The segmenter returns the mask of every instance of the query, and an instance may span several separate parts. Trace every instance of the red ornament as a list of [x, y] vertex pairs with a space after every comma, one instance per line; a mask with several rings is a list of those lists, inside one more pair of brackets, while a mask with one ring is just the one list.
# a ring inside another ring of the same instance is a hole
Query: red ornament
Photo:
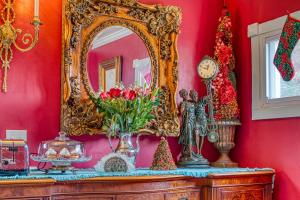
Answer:
[[232, 50], [231, 48], [224, 45], [225, 46], [223, 46], [220, 48], [218, 56], [219, 56], [219, 61], [224, 65], [225, 65], [229, 64], [229, 62], [231, 58], [232, 54]]

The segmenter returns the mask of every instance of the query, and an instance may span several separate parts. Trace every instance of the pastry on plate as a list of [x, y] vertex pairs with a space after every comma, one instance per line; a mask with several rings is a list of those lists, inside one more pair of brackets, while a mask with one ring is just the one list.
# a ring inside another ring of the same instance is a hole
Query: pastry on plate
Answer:
[[68, 149], [64, 148], [59, 152], [59, 155], [60, 157], [69, 159], [71, 155]]
[[49, 159], [56, 159], [57, 157], [57, 153], [53, 148], [49, 148], [45, 153], [46, 158]]

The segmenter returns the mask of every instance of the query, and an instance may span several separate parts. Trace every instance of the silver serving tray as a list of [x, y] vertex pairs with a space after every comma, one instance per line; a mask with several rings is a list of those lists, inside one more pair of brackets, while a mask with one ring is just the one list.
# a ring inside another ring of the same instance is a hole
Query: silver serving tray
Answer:
[[49, 159], [43, 156], [37, 155], [30, 155], [31, 159], [38, 162], [49, 162], [53, 164], [55, 166], [70, 166], [72, 162], [73, 163], [78, 163], [90, 161], [92, 158], [92, 156], [84, 157], [77, 158], [73, 159], [60, 158], [54, 159]]

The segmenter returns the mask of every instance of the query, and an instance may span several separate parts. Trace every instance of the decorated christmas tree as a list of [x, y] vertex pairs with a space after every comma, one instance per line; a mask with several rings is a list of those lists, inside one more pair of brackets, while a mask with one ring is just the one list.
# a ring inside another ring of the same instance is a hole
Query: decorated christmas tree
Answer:
[[154, 155], [154, 157], [151, 168], [149, 169], [156, 170], [174, 170], [177, 168], [174, 161], [170, 150], [169, 145], [167, 141], [163, 136], [158, 146]]
[[222, 15], [219, 20], [219, 23], [216, 36], [216, 40], [214, 56], [219, 63], [220, 67], [219, 72], [216, 78], [213, 82], [214, 92], [213, 99], [215, 119], [220, 120], [233, 120], [239, 118], [239, 110], [237, 100], [236, 84], [235, 75], [233, 71], [235, 67], [235, 59], [233, 54], [232, 39], [233, 35], [231, 30], [232, 26], [229, 11], [226, 9], [224, 9]]

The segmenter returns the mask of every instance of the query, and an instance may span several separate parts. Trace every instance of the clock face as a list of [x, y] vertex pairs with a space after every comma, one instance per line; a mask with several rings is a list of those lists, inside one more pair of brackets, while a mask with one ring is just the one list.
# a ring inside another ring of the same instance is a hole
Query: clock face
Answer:
[[201, 78], [206, 79], [211, 79], [215, 77], [217, 75], [218, 71], [218, 66], [217, 62], [213, 59], [207, 56], [205, 56], [202, 60], [198, 66], [198, 73]]

